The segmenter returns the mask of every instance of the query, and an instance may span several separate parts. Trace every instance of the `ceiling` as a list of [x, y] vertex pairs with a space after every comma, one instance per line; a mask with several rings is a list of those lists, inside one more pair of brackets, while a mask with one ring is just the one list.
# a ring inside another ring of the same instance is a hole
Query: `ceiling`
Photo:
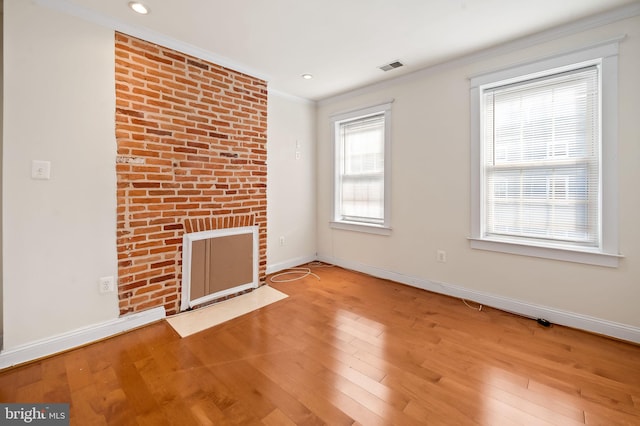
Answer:
[[[640, 4], [638, 0], [330, 0], [143, 0], [151, 12], [147, 15], [134, 14], [128, 7], [128, 0], [36, 0], [36, 1], [164, 45], [268, 80], [270, 89], [310, 100], [318, 100], [450, 60], [458, 57], [619, 7]], [[406, 66], [386, 72], [381, 71], [378, 67], [397, 60]], [[308, 72], [315, 77], [307, 81], [300, 77]]]

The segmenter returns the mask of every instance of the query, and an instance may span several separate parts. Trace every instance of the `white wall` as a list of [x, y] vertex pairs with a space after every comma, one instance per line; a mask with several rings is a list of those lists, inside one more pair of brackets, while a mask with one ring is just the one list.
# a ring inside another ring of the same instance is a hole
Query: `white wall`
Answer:
[[[267, 153], [268, 157], [267, 210], [267, 273], [298, 265], [315, 258], [316, 244], [315, 166], [316, 162], [315, 141], [315, 103], [270, 91], [268, 105], [268, 134]], [[284, 237], [284, 245], [280, 245], [280, 237]], [[296, 160], [296, 151], [300, 153]]]
[[[633, 327], [640, 327], [638, 304], [640, 297], [640, 229], [637, 222], [640, 209], [640, 169], [638, 161], [640, 157], [640, 78], [640, 17], [635, 17], [530, 47], [473, 61], [457, 61], [390, 83], [386, 83], [320, 102], [318, 109], [318, 253], [322, 258], [358, 268], [407, 278], [406, 282], [432, 282], [462, 287], [466, 291], [490, 295]], [[626, 256], [616, 269], [475, 250], [470, 249], [467, 239], [470, 232], [470, 159], [469, 76], [605, 40], [626, 33], [628, 37], [620, 44], [619, 167], [620, 252]], [[329, 114], [363, 106], [390, 98], [395, 98], [392, 108], [392, 236], [380, 236], [329, 228], [331, 185], [331, 142]], [[447, 250], [447, 263], [436, 263], [436, 249]]]
[[[274, 93], [269, 95], [268, 126], [268, 269], [275, 271], [319, 255], [347, 263], [365, 265], [419, 279], [431, 280], [639, 327], [640, 321], [636, 304], [640, 297], [640, 229], [635, 221], [640, 207], [639, 191], [640, 125], [640, 80], [640, 20], [635, 18], [501, 56], [423, 73], [420, 78], [407, 79], [371, 90], [323, 102], [317, 110], [314, 104]], [[116, 294], [102, 295], [97, 292], [97, 277], [116, 274], [116, 205], [114, 111], [115, 104], [113, 31], [21, 0], [5, 0], [3, 195], [2, 204], [4, 350], [118, 318]], [[617, 269], [596, 267], [471, 250], [466, 239], [469, 232], [469, 130], [468, 77], [474, 74], [627, 32], [628, 36], [620, 48], [620, 250], [626, 257]], [[329, 229], [331, 160], [328, 114], [393, 97], [393, 235], [385, 237]], [[52, 180], [39, 182], [29, 178], [31, 159], [52, 161]], [[448, 263], [435, 262], [435, 249], [447, 250]], [[301, 160], [295, 160], [296, 141], [300, 142]], [[279, 236], [285, 236], [285, 245], [280, 247]]]
[[[5, 351], [72, 333], [79, 329], [91, 330], [118, 317], [117, 295], [97, 293], [97, 279], [103, 276], [117, 276], [116, 239], [115, 117], [114, 46], [113, 30], [22, 0], [5, 0], [4, 128], [3, 171], [3, 306]], [[315, 103], [270, 92], [268, 110], [268, 269], [279, 270], [315, 258]], [[30, 179], [31, 161], [35, 159], [52, 161], [52, 178], [48, 182]], [[295, 159], [296, 141], [299, 145], [300, 159]], [[280, 247], [279, 236], [285, 236], [285, 244]]]
[[[116, 249], [116, 194], [115, 163], [116, 147], [114, 125], [115, 96], [113, 31], [34, 5], [31, 1], [5, 0], [4, 102], [3, 191], [3, 236], [4, 350], [118, 317], [116, 293], [103, 295], [98, 292], [97, 281], [100, 276], [117, 276]], [[33, 159], [52, 161], [51, 181], [40, 181], [29, 178]]]

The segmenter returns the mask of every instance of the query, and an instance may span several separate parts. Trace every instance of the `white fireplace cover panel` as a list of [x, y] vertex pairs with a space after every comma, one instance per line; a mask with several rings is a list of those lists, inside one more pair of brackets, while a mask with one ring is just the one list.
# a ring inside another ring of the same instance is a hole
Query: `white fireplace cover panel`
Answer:
[[[259, 279], [258, 275], [259, 265], [259, 226], [246, 226], [244, 227], [228, 228], [184, 234], [183, 239], [182, 289], [181, 292], [181, 306], [180, 310], [184, 311], [192, 307], [227, 295], [236, 293], [259, 286]], [[191, 286], [191, 269], [192, 243], [195, 241], [241, 234], [252, 234], [252, 252], [253, 262], [252, 281], [238, 285], [234, 287], [213, 293], [194, 300], [190, 300]]]

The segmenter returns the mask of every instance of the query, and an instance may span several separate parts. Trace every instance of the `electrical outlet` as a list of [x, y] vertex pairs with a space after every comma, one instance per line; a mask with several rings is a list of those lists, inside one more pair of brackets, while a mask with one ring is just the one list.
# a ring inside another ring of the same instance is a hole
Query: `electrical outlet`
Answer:
[[445, 263], [447, 260], [446, 251], [439, 249], [437, 251], [437, 260], [438, 262]]
[[109, 276], [107, 277], [103, 277], [99, 278], [99, 289], [100, 293], [110, 293], [115, 291], [115, 281], [113, 276]]
[[280, 246], [284, 246], [285, 244], [285, 238], [286, 237], [282, 236], [279, 238], [279, 242]]

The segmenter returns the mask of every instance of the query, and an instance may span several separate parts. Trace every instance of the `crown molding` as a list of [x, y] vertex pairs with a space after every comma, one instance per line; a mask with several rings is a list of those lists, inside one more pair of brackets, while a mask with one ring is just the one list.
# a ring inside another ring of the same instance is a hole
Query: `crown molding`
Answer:
[[271, 95], [283, 98], [295, 102], [312, 105], [316, 105], [316, 101], [308, 98], [305, 98], [294, 95], [275, 89], [268, 85], [267, 91], [268, 89], [268, 95]]
[[66, 0], [33, 0], [38, 5], [43, 6], [93, 23], [135, 37], [193, 56], [265, 81], [269, 81], [270, 77], [267, 75], [229, 58], [217, 54], [189, 43], [167, 36], [161, 33], [142, 26], [134, 26], [116, 18], [109, 17], [89, 9], [73, 4]]
[[318, 100], [317, 105], [321, 106], [338, 101], [365, 94], [401, 83], [407, 82], [422, 78], [432, 74], [456, 67], [465, 65], [506, 54], [534, 46], [622, 20], [640, 15], [640, 3], [634, 3], [629, 5], [588, 17], [533, 34], [515, 39], [498, 45], [483, 49], [420, 69], [394, 78], [374, 83]]

